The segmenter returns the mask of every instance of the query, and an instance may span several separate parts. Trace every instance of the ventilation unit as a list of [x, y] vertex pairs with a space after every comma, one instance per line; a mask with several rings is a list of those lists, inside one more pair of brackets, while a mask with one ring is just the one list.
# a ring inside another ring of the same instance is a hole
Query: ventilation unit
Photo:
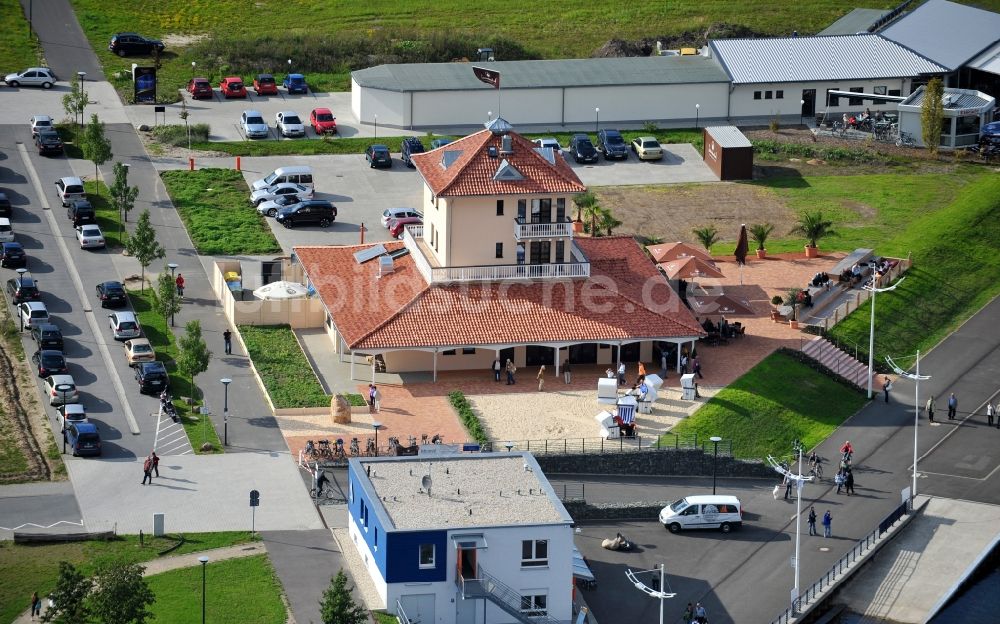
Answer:
[[501, 139], [501, 154], [508, 155], [513, 154], [512, 139], [509, 135], [503, 135]]

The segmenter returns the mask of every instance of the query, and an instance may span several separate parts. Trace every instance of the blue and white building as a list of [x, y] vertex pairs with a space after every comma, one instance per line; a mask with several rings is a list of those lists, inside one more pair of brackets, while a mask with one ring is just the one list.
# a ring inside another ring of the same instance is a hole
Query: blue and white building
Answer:
[[424, 624], [503, 624], [512, 622], [551, 624], [572, 620], [573, 576], [573, 548], [572, 521], [531, 454], [511, 453], [402, 457], [352, 458], [349, 463], [349, 534], [386, 610]]

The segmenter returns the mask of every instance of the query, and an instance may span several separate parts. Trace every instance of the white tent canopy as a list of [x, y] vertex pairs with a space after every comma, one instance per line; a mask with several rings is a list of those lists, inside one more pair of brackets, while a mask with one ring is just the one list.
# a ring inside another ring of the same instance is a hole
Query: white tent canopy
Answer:
[[308, 297], [308, 292], [305, 286], [300, 283], [285, 281], [277, 281], [258, 288], [253, 291], [253, 295], [257, 298], [265, 300], [282, 300]]

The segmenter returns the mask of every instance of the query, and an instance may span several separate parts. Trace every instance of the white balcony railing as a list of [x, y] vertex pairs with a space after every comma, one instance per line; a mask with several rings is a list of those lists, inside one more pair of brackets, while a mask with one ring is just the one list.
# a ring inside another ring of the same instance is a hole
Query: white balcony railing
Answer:
[[572, 223], [568, 218], [560, 222], [527, 222], [521, 218], [516, 218], [514, 225], [514, 235], [516, 240], [548, 238], [572, 237], [573, 234]]
[[403, 228], [403, 240], [405, 247], [409, 250], [417, 269], [428, 283], [432, 282], [432, 268], [417, 242], [416, 238], [422, 238], [423, 232], [423, 225], [408, 225]]

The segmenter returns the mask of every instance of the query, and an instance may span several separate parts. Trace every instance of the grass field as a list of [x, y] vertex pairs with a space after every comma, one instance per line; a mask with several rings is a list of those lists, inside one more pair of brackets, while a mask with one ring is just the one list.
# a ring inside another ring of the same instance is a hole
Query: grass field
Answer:
[[0, 0], [0, 67], [4, 74], [22, 70], [28, 67], [36, 66], [41, 62], [40, 49], [36, 39], [28, 36], [28, 23], [18, 0]]
[[777, 455], [790, 453], [793, 439], [800, 439], [808, 449], [823, 441], [846, 419], [863, 406], [866, 400], [861, 393], [835, 381], [782, 353], [773, 353], [741, 377], [718, 393], [690, 417], [682, 421], [671, 430], [671, 434], [696, 434], [705, 439], [716, 435], [732, 441], [734, 456], [757, 460], [771, 454]]
[[240, 325], [239, 330], [254, 366], [260, 375], [275, 408], [320, 407], [329, 407], [331, 399], [324, 391], [289, 326], [256, 326]]
[[[193, 406], [188, 405], [179, 398], [185, 396], [198, 398], [200, 392], [191, 388], [189, 379], [177, 372], [175, 361], [179, 353], [174, 334], [166, 330], [164, 320], [158, 313], [153, 310], [151, 288], [148, 284], [144, 291], [130, 290], [129, 294], [132, 306], [142, 326], [144, 336], [148, 339], [155, 349], [158, 361], [164, 362], [169, 374], [171, 392], [174, 397], [174, 404], [192, 447], [197, 454], [223, 452], [222, 445], [209, 416], [199, 416], [192, 413]], [[175, 317], [178, 327], [185, 325], [183, 305]], [[211, 443], [213, 449], [202, 452], [201, 445], [206, 442]], [[160, 267], [149, 267], [154, 270]]]
[[199, 253], [206, 255], [259, 255], [279, 252], [280, 248], [263, 217], [256, 212], [248, 202], [249, 190], [240, 171], [208, 168], [194, 171], [167, 171], [160, 174], [171, 198], [186, 227], [187, 231]]
[[[266, 554], [207, 563], [205, 567], [205, 595], [206, 621], [216, 624], [284, 624], [288, 616], [282, 598], [282, 587]], [[164, 623], [201, 622], [203, 570], [199, 566], [175, 570], [147, 577], [147, 581], [157, 600], [151, 607], [155, 621]]]
[[14, 475], [20, 475], [26, 471], [28, 467], [27, 460], [12, 429], [16, 425], [0, 405], [0, 476], [10, 478]]
[[[58, 576], [59, 561], [68, 561], [79, 567], [86, 574], [93, 573], [99, 564], [108, 561], [144, 562], [157, 558], [159, 552], [168, 548], [176, 542], [163, 538], [145, 537], [145, 546], [139, 546], [138, 536], [132, 535], [109, 541], [93, 541], [58, 544], [22, 545], [7, 541], [0, 542], [0, 622], [12, 622], [15, 617], [28, 608], [28, 599], [33, 591], [38, 591], [40, 595], [45, 595], [53, 589]], [[217, 533], [186, 534], [185, 543], [170, 554], [177, 555], [234, 545], [253, 541], [248, 532], [221, 532]]]

